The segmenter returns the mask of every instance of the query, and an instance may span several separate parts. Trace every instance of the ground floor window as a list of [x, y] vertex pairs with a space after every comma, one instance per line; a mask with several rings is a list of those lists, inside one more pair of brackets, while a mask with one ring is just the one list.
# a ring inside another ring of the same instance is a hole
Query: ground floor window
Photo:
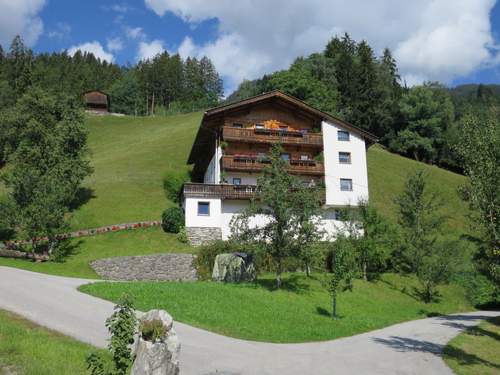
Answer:
[[209, 216], [210, 214], [210, 203], [208, 202], [198, 202], [198, 215], [201, 216]]
[[233, 180], [232, 180], [234, 185], [241, 185], [241, 178], [233, 178]]
[[353, 189], [352, 183], [352, 179], [345, 179], [341, 178], [340, 181], [340, 190], [343, 191], [352, 191]]

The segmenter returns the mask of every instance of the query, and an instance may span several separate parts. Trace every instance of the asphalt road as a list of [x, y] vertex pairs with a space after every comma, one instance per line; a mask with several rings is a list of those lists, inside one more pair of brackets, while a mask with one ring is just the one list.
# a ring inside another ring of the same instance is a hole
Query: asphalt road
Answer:
[[[452, 374], [439, 355], [444, 345], [465, 328], [476, 324], [488, 317], [500, 315], [500, 312], [477, 311], [469, 313], [458, 314], [411, 321], [352, 337], [323, 342], [296, 344], [277, 344], [254, 342], [234, 339], [176, 322], [174, 326], [181, 342], [181, 375], [224, 374], [264, 375], [269, 374], [304, 375], [381, 374], [387, 375], [416, 374]], [[0, 308], [14, 312], [42, 325], [96, 346], [105, 347], [108, 336], [104, 323], [113, 310], [112, 303], [78, 292], [76, 288], [90, 280], [52, 276], [6, 267], [0, 267]]]

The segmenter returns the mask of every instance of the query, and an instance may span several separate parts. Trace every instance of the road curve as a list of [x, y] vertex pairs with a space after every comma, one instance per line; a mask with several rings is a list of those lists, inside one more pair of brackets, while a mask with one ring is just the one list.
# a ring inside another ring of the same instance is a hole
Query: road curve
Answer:
[[[478, 311], [424, 319], [394, 325], [386, 328], [346, 338], [323, 342], [296, 344], [277, 344], [254, 342], [230, 338], [177, 322], [173, 323], [181, 341], [181, 375], [231, 374], [254, 375], [280, 374], [295, 375], [389, 374], [452, 374], [439, 355], [444, 345], [465, 328], [477, 324], [483, 319], [500, 314], [492, 311]], [[90, 280], [53, 276], [0, 266], [0, 308], [14, 312], [42, 325], [96, 346], [105, 347], [108, 336], [104, 323], [106, 318], [111, 315], [113, 308], [112, 303], [78, 292], [78, 287]]]

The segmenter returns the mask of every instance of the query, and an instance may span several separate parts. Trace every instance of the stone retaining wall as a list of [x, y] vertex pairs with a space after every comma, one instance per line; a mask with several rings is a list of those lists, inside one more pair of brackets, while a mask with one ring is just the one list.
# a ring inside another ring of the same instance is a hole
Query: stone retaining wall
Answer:
[[222, 239], [222, 233], [221, 228], [215, 227], [186, 227], [186, 231], [187, 237], [191, 245], [197, 246], [208, 243], [213, 241]]
[[160, 254], [141, 256], [130, 256], [101, 259], [91, 262], [90, 265], [98, 275], [105, 279], [123, 281], [193, 281], [198, 279], [194, 263], [196, 256], [191, 254], [171, 253]]

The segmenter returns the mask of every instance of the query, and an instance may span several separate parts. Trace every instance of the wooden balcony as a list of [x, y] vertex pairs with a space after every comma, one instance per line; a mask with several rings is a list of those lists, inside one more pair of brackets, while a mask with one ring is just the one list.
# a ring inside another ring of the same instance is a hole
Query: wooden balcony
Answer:
[[[222, 159], [222, 168], [228, 171], [251, 172], [260, 172], [265, 166], [269, 165], [269, 160], [260, 157], [247, 155], [225, 155]], [[287, 169], [289, 173], [304, 175], [324, 175], [324, 167], [323, 163], [317, 162], [314, 160], [290, 160]]]
[[219, 184], [189, 183], [185, 183], [183, 189], [183, 193], [185, 197], [217, 198], [224, 199], [237, 199], [235, 200], [243, 199], [245, 200], [255, 198], [256, 189], [256, 185], [241, 185]]
[[305, 133], [298, 131], [286, 131], [275, 129], [238, 128], [225, 126], [223, 129], [223, 139], [227, 141], [234, 141], [254, 143], [280, 143], [290, 145], [304, 145], [322, 148], [323, 146], [323, 138], [321, 133]]

